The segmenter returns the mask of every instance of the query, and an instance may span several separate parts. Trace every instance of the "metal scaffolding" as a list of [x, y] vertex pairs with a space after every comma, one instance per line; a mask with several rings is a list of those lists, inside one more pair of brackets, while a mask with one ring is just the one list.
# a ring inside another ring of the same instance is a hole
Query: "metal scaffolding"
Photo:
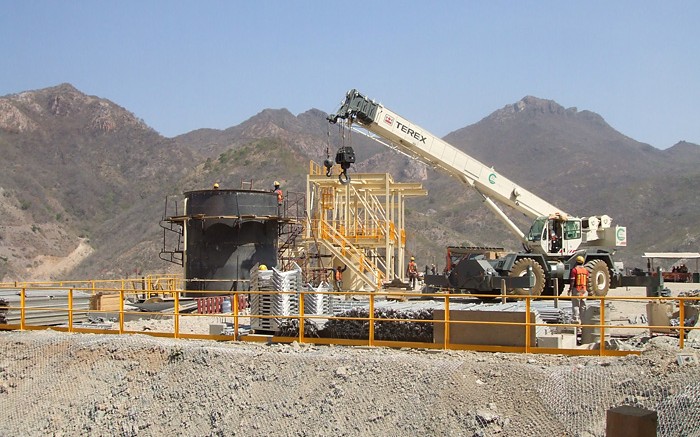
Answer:
[[337, 179], [338, 170], [334, 168], [331, 177], [327, 176], [324, 168], [311, 161], [307, 182], [306, 201], [308, 214], [304, 237], [307, 253], [317, 258], [319, 272], [328, 271], [338, 265], [345, 265], [349, 268], [344, 279], [345, 288], [353, 290], [377, 290], [386, 282], [397, 278], [404, 280], [403, 266], [405, 261], [405, 200], [411, 197], [426, 196], [427, 192], [420, 183], [396, 183], [390, 174], [354, 173], [350, 183], [344, 184]]

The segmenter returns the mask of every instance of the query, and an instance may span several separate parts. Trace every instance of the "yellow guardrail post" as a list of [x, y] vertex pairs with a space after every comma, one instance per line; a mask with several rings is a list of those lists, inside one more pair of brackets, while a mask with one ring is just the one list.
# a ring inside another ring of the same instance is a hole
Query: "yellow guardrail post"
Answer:
[[73, 332], [73, 288], [70, 288], [68, 294], [68, 330], [69, 332]]
[[525, 353], [530, 353], [530, 326], [531, 322], [530, 317], [530, 309], [531, 299], [530, 295], [526, 295], [526, 300], [525, 325]]
[[600, 335], [599, 339], [600, 349], [600, 355], [605, 355], [605, 296], [600, 296], [600, 318], [599, 323]]
[[685, 302], [683, 298], [679, 298], [679, 348], [684, 350], [684, 312]]
[[179, 338], [179, 293], [175, 293], [174, 296], [174, 338]]
[[239, 298], [239, 294], [236, 290], [233, 297], [232, 308], [234, 320], [234, 334], [233, 332], [234, 341], [237, 341], [238, 339], [239, 320], [238, 316], [239, 308], [238, 302]]
[[445, 302], [444, 326], [444, 336], [443, 349], [449, 349], [450, 341], [450, 312], [449, 293], [444, 294]]
[[300, 292], [299, 303], [299, 343], [303, 343], [304, 341], [304, 292]]
[[26, 301], [26, 288], [22, 288], [20, 294], [20, 329], [24, 331], [26, 327], [26, 323], [25, 319], [26, 313], [25, 314], [26, 308], [25, 309]]
[[119, 315], [119, 334], [123, 334], [124, 332], [124, 290], [122, 287], [120, 290]]
[[369, 339], [368, 337], [369, 342], [369, 346], [374, 346], [374, 314], [375, 300], [374, 302], [375, 297], [373, 293], [371, 295], [370, 293], [369, 306]]

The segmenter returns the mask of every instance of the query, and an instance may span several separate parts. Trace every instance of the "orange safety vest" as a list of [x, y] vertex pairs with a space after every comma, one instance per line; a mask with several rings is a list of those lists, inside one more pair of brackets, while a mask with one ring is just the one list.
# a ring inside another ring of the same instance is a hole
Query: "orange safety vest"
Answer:
[[275, 192], [277, 195], [277, 200], [280, 205], [283, 201], [283, 194], [282, 190], [278, 188], [279, 189], [274, 190], [274, 194]]
[[589, 278], [590, 274], [588, 270], [582, 266], [578, 265], [571, 270], [572, 289], [573, 287], [580, 296], [587, 292]]
[[342, 281], [342, 271], [340, 270], [336, 270], [335, 275], [335, 280], [338, 281]]
[[415, 262], [414, 261], [410, 261], [408, 265], [408, 272], [411, 273], [416, 273], [417, 271], [417, 266]]

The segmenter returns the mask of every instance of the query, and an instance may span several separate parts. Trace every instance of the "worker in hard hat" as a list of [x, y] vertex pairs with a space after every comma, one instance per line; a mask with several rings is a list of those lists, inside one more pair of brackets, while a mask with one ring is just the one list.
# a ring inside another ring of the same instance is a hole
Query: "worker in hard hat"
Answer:
[[347, 268], [346, 264], [344, 267], [337, 266], [337, 267], [334, 273], [334, 280], [335, 290], [339, 292], [342, 291], [342, 284], [343, 274]]
[[260, 264], [259, 267], [259, 271], [267, 271], [268, 269], [266, 265], [264, 264]]
[[280, 187], [280, 182], [278, 181], [274, 181], [273, 185], [274, 185], [273, 191], [277, 196], [278, 211], [278, 215], [281, 215], [283, 202], [284, 200], [284, 196], [283, 192]]
[[409, 279], [411, 290], [415, 290], [416, 282], [418, 275], [417, 265], [415, 261], [415, 257], [411, 256], [407, 268], [406, 272]]
[[218, 190], [219, 188], [219, 183], [217, 182], [213, 184], [213, 188], [214, 190]]
[[584, 267], [585, 258], [580, 255], [576, 257], [576, 265], [571, 271], [569, 281], [569, 293], [572, 298], [572, 318], [574, 323], [579, 323], [583, 314], [586, 309], [586, 301], [585, 297], [589, 294], [588, 286], [589, 286], [590, 273], [587, 268]]

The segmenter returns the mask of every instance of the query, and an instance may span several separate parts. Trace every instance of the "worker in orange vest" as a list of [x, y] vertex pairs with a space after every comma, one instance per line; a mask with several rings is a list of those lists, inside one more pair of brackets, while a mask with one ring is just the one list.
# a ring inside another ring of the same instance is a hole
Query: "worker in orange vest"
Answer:
[[275, 180], [273, 184], [274, 186], [273, 193], [276, 194], [277, 198], [278, 210], [278, 215], [282, 215], [282, 208], [284, 200], [284, 196], [283, 192], [280, 187], [280, 182], [276, 181]]
[[590, 272], [583, 265], [585, 261], [584, 257], [580, 255], [576, 257], [576, 265], [570, 272], [569, 293], [572, 297], [572, 318], [575, 323], [580, 322], [582, 316], [586, 309], [586, 303], [585, 296], [589, 294], [588, 287], [590, 276]]
[[407, 274], [409, 278], [409, 282], [411, 287], [411, 290], [414, 290], [416, 285], [417, 275], [418, 277], [417, 265], [415, 261], [415, 259], [412, 255], [408, 264], [407, 269]]
[[343, 272], [347, 269], [347, 265], [342, 268], [339, 266], [336, 267], [334, 281], [335, 286], [335, 290], [339, 292], [342, 291], [342, 284]]
[[283, 192], [280, 188], [280, 182], [276, 181], [274, 181], [274, 187], [273, 191], [277, 196], [278, 205], [281, 206], [283, 203], [284, 197]]

